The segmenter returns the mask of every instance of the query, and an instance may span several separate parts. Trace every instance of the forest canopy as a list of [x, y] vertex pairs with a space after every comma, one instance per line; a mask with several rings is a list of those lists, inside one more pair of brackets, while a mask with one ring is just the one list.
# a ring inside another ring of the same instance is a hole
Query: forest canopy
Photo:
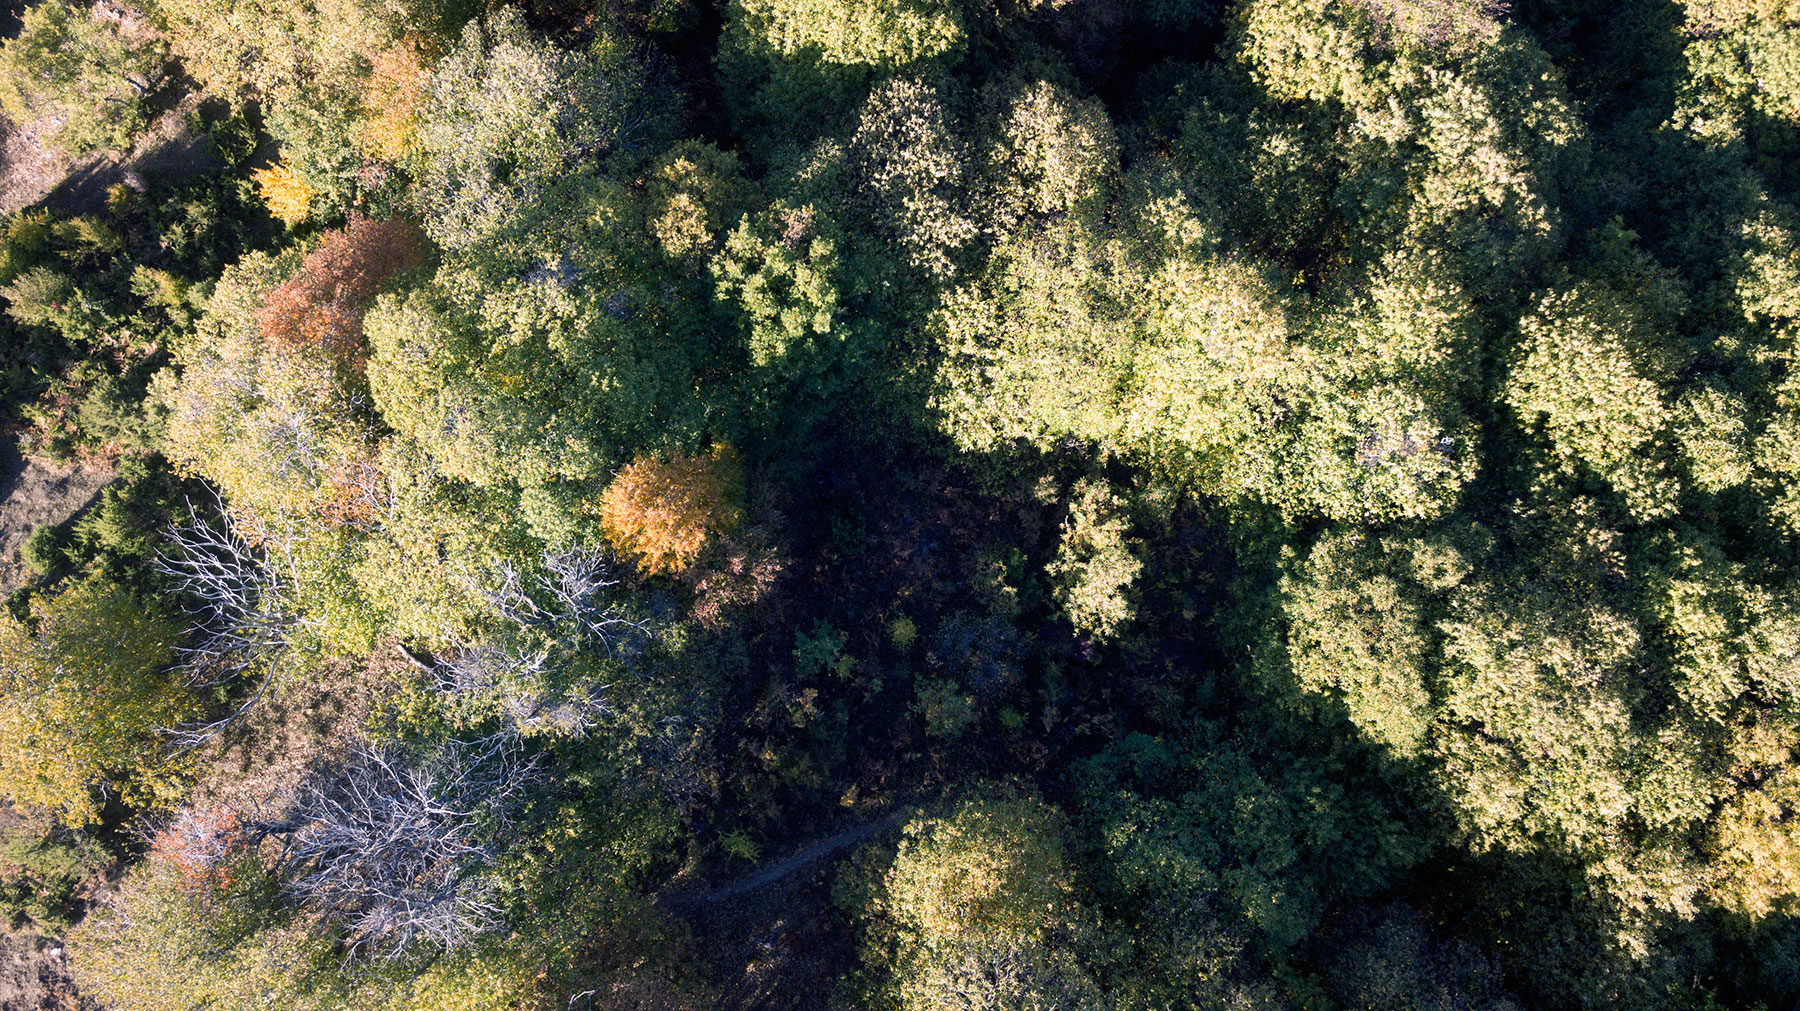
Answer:
[[[1800, 9], [1724, 0], [457, 0], [140, 0], [137, 6], [36, 0], [0, 39], [0, 109], [16, 129], [117, 184], [66, 188], [0, 217], [0, 422], [31, 458], [112, 468], [113, 482], [73, 518], [31, 530], [0, 634], [0, 893], [12, 929], [63, 937], [80, 1000], [127, 1009], [771, 1008], [984, 1009], [1789, 1009], [1800, 999], [1800, 64]], [[193, 142], [175, 162], [137, 156], [179, 134]]]

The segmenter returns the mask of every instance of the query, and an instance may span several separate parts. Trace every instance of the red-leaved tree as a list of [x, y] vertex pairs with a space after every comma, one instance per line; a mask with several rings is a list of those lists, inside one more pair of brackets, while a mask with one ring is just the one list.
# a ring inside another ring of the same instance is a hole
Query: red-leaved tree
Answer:
[[265, 338], [280, 347], [318, 346], [345, 364], [359, 368], [364, 360], [363, 316], [382, 287], [398, 273], [421, 265], [427, 257], [426, 239], [417, 225], [403, 219], [375, 220], [353, 217], [344, 228], [328, 232], [319, 247], [306, 257], [298, 274], [269, 293], [258, 318]]
[[156, 836], [152, 845], [152, 854], [168, 861], [177, 870], [182, 889], [189, 894], [209, 898], [228, 888], [234, 883], [241, 858], [248, 854], [254, 843], [250, 829], [232, 810], [218, 806], [202, 808], [184, 808], [172, 823]]

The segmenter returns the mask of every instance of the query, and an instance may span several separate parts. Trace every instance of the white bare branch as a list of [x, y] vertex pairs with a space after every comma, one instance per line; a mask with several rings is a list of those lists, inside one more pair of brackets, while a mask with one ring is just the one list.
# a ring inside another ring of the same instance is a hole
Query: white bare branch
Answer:
[[295, 614], [285, 595], [282, 580], [265, 552], [255, 547], [220, 503], [216, 521], [208, 522], [190, 500], [188, 524], [168, 527], [169, 549], [159, 553], [152, 566], [172, 581], [189, 624], [183, 643], [177, 649], [180, 670], [190, 687], [223, 684], [259, 670], [264, 674], [257, 689], [227, 717], [204, 725], [173, 728], [166, 732], [183, 751], [211, 739], [254, 706], [265, 695], [287, 645]]
[[500, 615], [522, 627], [551, 631], [557, 638], [573, 636], [577, 641], [569, 644], [579, 648], [598, 645], [614, 656], [636, 651], [651, 634], [649, 624], [607, 599], [607, 591], [618, 584], [608, 571], [602, 552], [579, 546], [542, 557], [543, 572], [527, 581], [510, 561], [501, 563], [496, 584], [483, 589], [490, 603]]
[[593, 677], [593, 667], [573, 674], [596, 652], [616, 660], [628, 660], [640, 653], [653, 632], [650, 623], [608, 597], [617, 580], [610, 578], [602, 554], [591, 549], [577, 548], [544, 556], [540, 572], [527, 576], [510, 562], [502, 563], [491, 583], [474, 587], [508, 624], [494, 638], [460, 647], [428, 667], [441, 693], [491, 715], [496, 713], [517, 733], [551, 732], [579, 737], [591, 730], [608, 711], [607, 692], [611, 686]]
[[349, 956], [399, 960], [424, 948], [442, 952], [457, 949], [501, 925], [501, 912], [484, 872], [494, 861], [508, 821], [537, 775], [536, 760], [527, 758], [516, 735], [498, 734], [475, 742], [452, 741], [422, 756], [362, 745], [330, 777], [305, 783], [296, 791], [288, 819], [269, 833], [286, 838], [281, 867], [288, 896], [343, 931]]

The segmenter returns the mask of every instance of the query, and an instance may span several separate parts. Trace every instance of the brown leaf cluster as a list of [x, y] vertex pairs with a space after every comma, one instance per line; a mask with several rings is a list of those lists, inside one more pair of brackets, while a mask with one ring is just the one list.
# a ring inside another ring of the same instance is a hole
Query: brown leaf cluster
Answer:
[[291, 348], [319, 347], [344, 364], [359, 368], [364, 357], [362, 317], [383, 285], [400, 272], [422, 265], [426, 258], [426, 239], [417, 225], [403, 219], [375, 220], [353, 217], [346, 227], [328, 232], [319, 247], [306, 257], [298, 274], [269, 293], [257, 320], [264, 336], [274, 345]]

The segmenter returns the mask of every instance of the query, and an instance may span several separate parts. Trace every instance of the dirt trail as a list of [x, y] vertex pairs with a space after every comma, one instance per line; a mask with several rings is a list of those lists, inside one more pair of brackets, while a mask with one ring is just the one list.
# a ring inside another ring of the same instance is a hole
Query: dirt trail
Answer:
[[876, 821], [853, 827], [812, 843], [782, 859], [766, 865], [755, 873], [704, 892], [666, 895], [662, 901], [676, 907], [700, 907], [727, 902], [767, 886], [800, 870], [831, 853], [859, 842], [898, 823], [905, 812], [897, 810]]
[[743, 877], [705, 889], [698, 881], [673, 886], [656, 898], [656, 904], [687, 921], [694, 931], [697, 949], [716, 988], [716, 1011], [819, 1011], [844, 1006], [837, 999], [844, 967], [856, 958], [851, 935], [841, 928], [841, 914], [832, 906], [832, 858], [900, 823], [914, 809], [902, 808], [869, 822], [856, 824], [810, 842], [786, 856], [766, 864]]

